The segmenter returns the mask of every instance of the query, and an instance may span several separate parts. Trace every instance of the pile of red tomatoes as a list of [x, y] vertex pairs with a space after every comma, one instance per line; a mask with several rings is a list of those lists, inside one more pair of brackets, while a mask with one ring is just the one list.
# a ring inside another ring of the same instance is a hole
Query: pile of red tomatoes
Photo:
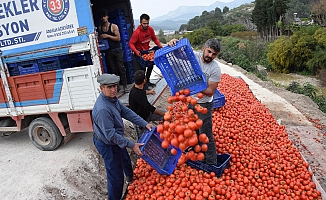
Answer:
[[[203, 171], [194, 169], [181, 162], [177, 166], [172, 175], [160, 175], [142, 159], [138, 159], [134, 174], [134, 179], [128, 190], [127, 200], [136, 199], [159, 199], [163, 200], [170, 199], [206, 199], [210, 200], [215, 199], [278, 199], [321, 199], [321, 195], [312, 179], [312, 172], [308, 170], [308, 164], [304, 160], [299, 152], [289, 139], [284, 126], [279, 125], [265, 106], [258, 101], [242, 79], [223, 74], [219, 86], [219, 91], [226, 96], [226, 105], [213, 111], [213, 132], [218, 154], [227, 153], [231, 154], [230, 168], [226, 169], [221, 177], [217, 178], [214, 173], [207, 173]], [[194, 130], [200, 126], [194, 119], [188, 119], [194, 123]], [[165, 119], [174, 121], [175, 113]], [[180, 148], [180, 140], [177, 144], [173, 144]], [[170, 143], [176, 137], [171, 137]]]

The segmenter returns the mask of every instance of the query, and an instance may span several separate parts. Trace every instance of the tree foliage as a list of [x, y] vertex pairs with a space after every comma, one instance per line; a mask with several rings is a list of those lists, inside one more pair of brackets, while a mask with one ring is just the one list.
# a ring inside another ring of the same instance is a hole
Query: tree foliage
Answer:
[[284, 21], [284, 17], [288, 7], [287, 5], [290, 0], [255, 0], [256, 4], [254, 9], [252, 13], [252, 17], [253, 23], [257, 26], [257, 30], [259, 31], [261, 36], [265, 38], [275, 37], [279, 35], [280, 35], [279, 30], [283, 30], [283, 27], [279, 27], [278, 25], [283, 25], [283, 23], [278, 23]]
[[[230, 11], [228, 7], [224, 7], [222, 12], [217, 6], [214, 10], [209, 12], [204, 10], [200, 16], [196, 16], [188, 21], [188, 23], [180, 26], [179, 30], [182, 31], [186, 30], [188, 31], [192, 31], [196, 29], [203, 28], [208, 28], [212, 30], [217, 36], [222, 36], [229, 35], [235, 31], [250, 30], [254, 30], [254, 26], [251, 21], [251, 17], [250, 12], [243, 12], [242, 8], [249, 10], [254, 7], [254, 2], [248, 6], [247, 5], [243, 5], [238, 8], [231, 9]], [[232, 15], [228, 14], [232, 11]]]
[[230, 11], [229, 7], [225, 6], [223, 9], [223, 14], [225, 14]]
[[326, 1], [324, 0], [315, 0], [315, 3], [312, 3], [312, 7], [313, 17], [320, 26], [325, 27], [326, 27]]
[[214, 37], [214, 34], [212, 30], [207, 28], [199, 28], [201, 29], [197, 29], [190, 33], [185, 34], [184, 37], [188, 38], [188, 39], [192, 45], [202, 45], [204, 42], [210, 38]]
[[317, 26], [310, 26], [308, 27], [301, 27], [301, 29], [297, 31], [290, 37], [281, 37], [273, 42], [274, 43], [269, 44], [268, 49], [267, 57], [272, 66], [272, 69], [276, 72], [286, 73], [293, 72], [299, 72], [306, 71], [314, 75], [318, 70], [322, 68], [326, 68], [326, 58], [325, 54], [326, 42], [326, 32], [325, 28], [321, 28]]
[[160, 28], [158, 35], [157, 36], [160, 42], [165, 44], [166, 42], [166, 41], [163, 30], [161, 29]]
[[278, 73], [288, 73], [290, 72], [289, 68], [291, 67], [291, 59], [290, 61], [291, 55], [291, 44], [289, 38], [288, 38], [284, 36], [276, 40], [272, 43], [268, 45], [268, 50], [267, 57], [272, 66], [273, 71], [277, 72]]
[[309, 18], [311, 13], [311, 6], [310, 4], [311, 0], [290, 0], [288, 4], [288, 8], [285, 15], [284, 22], [286, 24], [292, 24], [294, 21], [294, 13], [297, 13], [297, 17], [302, 18]]

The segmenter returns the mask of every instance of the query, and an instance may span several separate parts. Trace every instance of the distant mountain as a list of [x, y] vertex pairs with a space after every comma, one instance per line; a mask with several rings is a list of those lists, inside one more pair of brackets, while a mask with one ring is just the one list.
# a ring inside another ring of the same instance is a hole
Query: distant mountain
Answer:
[[[150, 25], [156, 30], [162, 29], [163, 30], [179, 30], [179, 29], [182, 24], [186, 24], [188, 21], [196, 16], [200, 16], [204, 10], [209, 12], [213, 10], [217, 7], [218, 7], [223, 11], [224, 6], [227, 6], [230, 10], [234, 8], [247, 3], [250, 3], [255, 0], [236, 0], [227, 3], [218, 1], [208, 6], [181, 6], [176, 9], [176, 10], [168, 12], [167, 14], [150, 20]], [[135, 24], [137, 25], [139, 24], [139, 20], [135, 20]]]

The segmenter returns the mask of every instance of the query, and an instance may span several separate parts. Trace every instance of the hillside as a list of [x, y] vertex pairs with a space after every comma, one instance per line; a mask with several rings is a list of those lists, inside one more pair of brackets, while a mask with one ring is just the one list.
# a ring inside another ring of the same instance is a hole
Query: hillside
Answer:
[[[253, 2], [251, 1], [253, 0], [235, 0], [227, 3], [223, 2], [217, 1], [215, 3], [208, 6], [181, 6], [176, 9], [176, 10], [168, 12], [167, 14], [153, 19], [151, 19], [150, 24], [155, 30], [160, 30], [158, 29], [167, 30], [179, 30], [179, 29], [182, 24], [186, 24], [190, 19], [196, 16], [200, 16], [204, 10], [209, 12], [213, 10], [217, 7], [221, 9], [222, 11], [225, 6], [231, 9], [235, 8], [244, 4]], [[137, 25], [139, 24], [139, 20], [135, 18], [135, 24]]]

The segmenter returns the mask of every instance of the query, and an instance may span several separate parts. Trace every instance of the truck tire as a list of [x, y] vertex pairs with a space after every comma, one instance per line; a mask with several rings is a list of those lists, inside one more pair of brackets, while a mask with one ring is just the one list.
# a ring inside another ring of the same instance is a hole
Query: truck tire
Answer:
[[[11, 127], [16, 126], [16, 122], [12, 119], [10, 118], [6, 118], [8, 119], [4, 119], [0, 121], [0, 127]], [[2, 136], [8, 136], [12, 134], [14, 132], [12, 131], [1, 131], [0, 134]]]
[[63, 137], [60, 132], [58, 128], [53, 121], [49, 118], [44, 117], [40, 117], [35, 119], [30, 123], [29, 128], [29, 135], [30, 139], [35, 146], [39, 149], [45, 151], [50, 151], [54, 150], [59, 147], [63, 140]]

